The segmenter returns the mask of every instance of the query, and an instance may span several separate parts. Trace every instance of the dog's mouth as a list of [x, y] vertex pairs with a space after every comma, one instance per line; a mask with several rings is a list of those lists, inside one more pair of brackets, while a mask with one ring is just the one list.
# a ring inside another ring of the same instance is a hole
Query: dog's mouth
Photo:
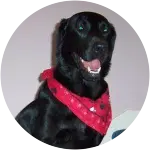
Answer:
[[100, 75], [101, 68], [102, 66], [102, 62], [97, 58], [96, 58], [89, 60], [86, 59], [74, 52], [73, 54], [73, 58], [75, 63], [77, 67], [80, 71], [82, 75], [85, 80], [95, 81], [95, 80], [99, 79]]
[[101, 69], [101, 64], [99, 60], [98, 59], [94, 59], [90, 61], [86, 61], [82, 58], [80, 56], [80, 63], [84, 69], [90, 73], [91, 74], [99, 74]]

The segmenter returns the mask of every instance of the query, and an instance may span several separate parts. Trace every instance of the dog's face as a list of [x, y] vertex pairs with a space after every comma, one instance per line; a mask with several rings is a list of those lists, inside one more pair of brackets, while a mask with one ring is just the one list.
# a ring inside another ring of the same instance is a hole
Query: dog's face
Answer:
[[70, 72], [69, 68], [72, 68], [78, 70], [81, 74], [82, 77], [86, 80], [97, 80], [101, 78], [106, 76], [109, 70], [110, 64], [111, 59], [115, 41], [116, 37], [116, 33], [114, 27], [110, 24], [106, 18], [98, 14], [90, 12], [83, 12], [73, 15], [71, 18], [67, 19], [63, 19], [60, 24], [58, 36], [57, 51], [57, 62], [60, 66], [66, 70], [68, 70], [68, 74]]

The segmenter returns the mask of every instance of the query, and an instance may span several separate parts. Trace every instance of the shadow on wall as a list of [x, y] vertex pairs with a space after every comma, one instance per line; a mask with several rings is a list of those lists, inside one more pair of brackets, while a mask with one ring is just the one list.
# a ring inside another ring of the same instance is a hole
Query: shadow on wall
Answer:
[[[50, 66], [55, 66], [56, 64], [56, 56], [57, 42], [57, 33], [60, 23], [57, 23], [55, 26], [54, 32], [53, 32], [51, 36], [53, 37], [51, 39], [53, 40], [49, 43], [51, 44], [51, 50], [50, 48], [51, 53], [51, 57], [50, 61], [51, 59]], [[39, 74], [38, 80], [41, 84], [36, 93], [35, 96], [34, 101], [38, 96], [39, 98], [39, 94], [41, 90], [41, 89], [43, 86], [45, 82], [42, 82], [40, 75]]]
[[[50, 42], [51, 46], [51, 51], [50, 49], [51, 53], [51, 59], [50, 66], [55, 66], [56, 64], [56, 56], [57, 42], [57, 33], [60, 23], [57, 23], [54, 29], [54, 31], [51, 36], [53, 37], [51, 39], [53, 40]], [[37, 99], [40, 95], [39, 96], [40, 92], [44, 86], [45, 82], [46, 81], [42, 81], [40, 75], [41, 77], [41, 73], [38, 77], [38, 80], [41, 84], [38, 89], [36, 93], [35, 94], [33, 101]], [[44, 95], [42, 96], [46, 96], [48, 95]]]

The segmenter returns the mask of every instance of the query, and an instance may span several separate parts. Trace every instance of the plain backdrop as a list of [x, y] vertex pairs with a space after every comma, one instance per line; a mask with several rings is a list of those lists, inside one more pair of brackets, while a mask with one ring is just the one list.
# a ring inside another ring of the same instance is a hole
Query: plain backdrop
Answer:
[[143, 46], [138, 36], [132, 27], [122, 18], [114, 12], [106, 8], [99, 5], [86, 2], [75, 2], [64, 2], [51, 5], [44, 8], [38, 11], [33, 14], [22, 23], [16, 30], [9, 41], [7, 46], [3, 57], [1, 74], [3, 94], [9, 109], [14, 117], [28, 104], [33, 101], [36, 93], [40, 84], [38, 78], [41, 72], [45, 69], [49, 68], [52, 64], [52, 54], [53, 44], [52, 36], [55, 29], [56, 24], [63, 18], [69, 17], [75, 13], [82, 11], [91, 11], [99, 13], [105, 16], [115, 27], [117, 32], [117, 36], [115, 48], [112, 60], [112, 65], [111, 70], [106, 80], [108, 81], [110, 92], [111, 101], [113, 113], [113, 118], [121, 114], [127, 110], [140, 110], [143, 105], [147, 93], [149, 76], [148, 63], [146, 54]]

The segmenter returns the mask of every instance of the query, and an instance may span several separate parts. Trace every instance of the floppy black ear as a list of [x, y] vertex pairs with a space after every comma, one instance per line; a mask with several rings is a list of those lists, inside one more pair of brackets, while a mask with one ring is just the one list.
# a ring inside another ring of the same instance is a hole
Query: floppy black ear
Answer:
[[116, 37], [116, 33], [115, 28], [112, 24], [111, 27], [112, 25], [111, 29], [112, 27], [110, 40], [111, 50], [113, 51], [115, 45]]
[[56, 31], [56, 65], [60, 59], [61, 61], [60, 56], [61, 58], [61, 52], [64, 36], [65, 38], [67, 28], [68, 26], [68, 19], [62, 19], [58, 25]]
[[102, 67], [103, 71], [101, 71], [101, 76], [103, 77], [107, 76], [108, 73], [110, 69], [112, 56], [115, 44], [116, 38], [116, 32], [114, 27], [113, 26], [112, 24], [111, 27], [111, 31], [108, 37], [109, 45], [109, 49], [108, 56], [106, 60], [103, 65], [103, 69]]
[[108, 55], [109, 53], [108, 58], [110, 62], [112, 57], [112, 56], [115, 44], [116, 38], [116, 33], [115, 28], [111, 23], [110, 26], [111, 24], [111, 29], [108, 37], [109, 45], [109, 51]]
[[59, 44], [63, 39], [66, 33], [66, 31], [68, 24], [68, 19], [62, 19], [59, 24], [57, 35], [57, 44]]

